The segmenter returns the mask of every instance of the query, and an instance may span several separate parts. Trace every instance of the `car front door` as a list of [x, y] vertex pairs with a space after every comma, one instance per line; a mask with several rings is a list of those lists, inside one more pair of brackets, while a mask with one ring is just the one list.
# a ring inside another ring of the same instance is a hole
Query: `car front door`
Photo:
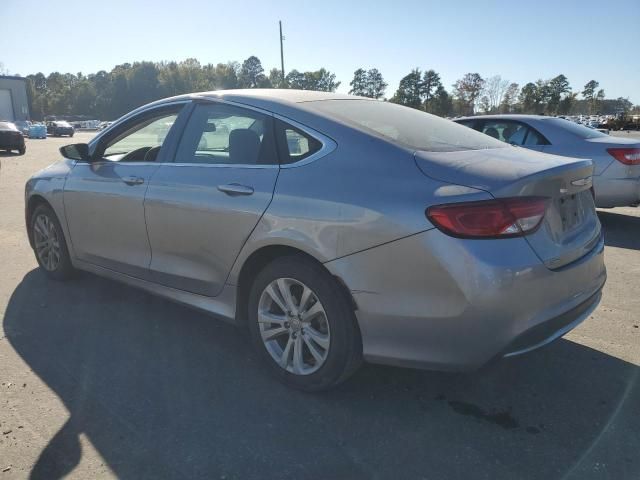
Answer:
[[150, 179], [159, 166], [165, 152], [166, 130], [175, 124], [185, 103], [155, 109], [139, 114], [107, 134], [96, 143], [91, 145], [91, 162], [77, 162], [65, 182], [64, 195], [65, 211], [74, 252], [79, 260], [139, 278], [148, 278], [151, 253], [145, 223], [144, 198]]
[[152, 280], [163, 285], [207, 296], [216, 296], [222, 291], [227, 277], [238, 254], [268, 206], [272, 198], [279, 169], [274, 136], [273, 117], [269, 114], [218, 102], [202, 102], [195, 105], [173, 158], [174, 162], [162, 164], [151, 179], [145, 201], [146, 222], [152, 253], [150, 271]]

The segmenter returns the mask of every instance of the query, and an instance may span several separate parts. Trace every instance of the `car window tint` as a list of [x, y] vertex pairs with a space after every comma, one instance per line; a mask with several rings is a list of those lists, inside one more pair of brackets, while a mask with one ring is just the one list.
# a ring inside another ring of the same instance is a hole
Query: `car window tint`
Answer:
[[317, 110], [337, 121], [374, 135], [383, 137], [388, 140], [416, 150], [441, 152], [501, 148], [506, 148], [504, 144], [463, 125], [411, 108], [398, 105], [393, 103], [373, 100], [348, 99], [350, 100], [327, 100], [306, 102], [305, 107]]
[[261, 164], [277, 164], [277, 159], [273, 142], [273, 129], [271, 117], [246, 109], [227, 105], [213, 104], [201, 104], [196, 106], [188, 123], [178, 148], [175, 162], [180, 163], [254, 165]]
[[530, 146], [539, 145], [544, 145], [548, 144], [545, 138], [538, 132], [532, 128], [529, 128], [529, 130], [525, 140], [524, 145]]
[[[138, 121], [133, 121], [124, 132], [116, 133], [115, 137], [107, 141], [102, 157], [111, 161], [152, 161], [154, 160], [168, 133], [177, 118], [179, 112], [174, 110], [169, 111], [165, 110], [154, 115], [145, 115]], [[148, 156], [147, 153], [153, 149]]]
[[500, 141], [512, 144], [522, 145], [526, 137], [527, 129], [524, 125], [518, 122], [499, 120], [486, 120], [483, 124], [481, 131], [486, 134]]
[[285, 164], [292, 163], [305, 159], [318, 151], [322, 148], [322, 143], [313, 137], [290, 125], [280, 121], [278, 123], [278, 133], [280, 140], [280, 151], [281, 163]]
[[603, 137], [608, 135], [597, 130], [581, 125], [569, 120], [549, 117], [541, 121], [547, 124], [561, 129], [579, 138], [585, 139]]

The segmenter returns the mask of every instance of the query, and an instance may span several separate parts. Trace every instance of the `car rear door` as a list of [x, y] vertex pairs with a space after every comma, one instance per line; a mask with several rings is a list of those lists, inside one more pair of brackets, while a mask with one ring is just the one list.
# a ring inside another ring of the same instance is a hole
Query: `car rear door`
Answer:
[[151, 179], [145, 201], [146, 222], [152, 254], [150, 273], [152, 281], [171, 287], [207, 296], [216, 296], [222, 291], [227, 277], [240, 250], [255, 227], [271, 201], [279, 171], [274, 135], [273, 117], [268, 113], [215, 101], [203, 101], [194, 105], [184, 132], [173, 156], [173, 162], [161, 165]]
[[157, 130], [168, 123], [174, 125], [185, 105], [184, 103], [149, 110], [136, 116], [102, 137], [93, 147], [92, 162], [77, 162], [67, 178], [64, 191], [65, 211], [75, 256], [83, 261], [139, 278], [147, 278], [151, 254], [145, 222], [144, 199], [149, 180], [158, 168], [166, 149], [165, 141], [158, 140]]

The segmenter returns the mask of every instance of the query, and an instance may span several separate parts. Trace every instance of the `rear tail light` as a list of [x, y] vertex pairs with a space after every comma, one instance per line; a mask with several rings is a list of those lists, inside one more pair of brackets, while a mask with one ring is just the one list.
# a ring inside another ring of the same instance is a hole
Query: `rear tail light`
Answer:
[[617, 160], [622, 163], [626, 165], [640, 165], [640, 148], [611, 148], [606, 151]]
[[438, 229], [451, 236], [462, 238], [505, 238], [523, 236], [534, 232], [540, 225], [545, 214], [548, 202], [548, 198], [540, 197], [513, 197], [493, 200], [447, 204], [429, 207], [426, 212], [427, 217]]

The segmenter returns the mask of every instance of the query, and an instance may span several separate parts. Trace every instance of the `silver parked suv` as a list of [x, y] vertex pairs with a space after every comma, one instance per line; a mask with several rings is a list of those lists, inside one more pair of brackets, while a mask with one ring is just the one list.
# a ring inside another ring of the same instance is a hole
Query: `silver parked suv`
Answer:
[[345, 379], [364, 361], [450, 370], [475, 369], [495, 357], [524, 353], [559, 337], [581, 322], [598, 304], [605, 279], [602, 230], [594, 209], [591, 161], [570, 159], [514, 148], [471, 129], [419, 111], [384, 102], [343, 95], [289, 90], [242, 90], [191, 94], [159, 101], [130, 112], [88, 143], [62, 147], [65, 159], [33, 176], [26, 185], [26, 216], [29, 238], [41, 268], [51, 278], [64, 279], [76, 268], [114, 278], [248, 326], [258, 351], [271, 370], [288, 384], [308, 391], [328, 388]]

